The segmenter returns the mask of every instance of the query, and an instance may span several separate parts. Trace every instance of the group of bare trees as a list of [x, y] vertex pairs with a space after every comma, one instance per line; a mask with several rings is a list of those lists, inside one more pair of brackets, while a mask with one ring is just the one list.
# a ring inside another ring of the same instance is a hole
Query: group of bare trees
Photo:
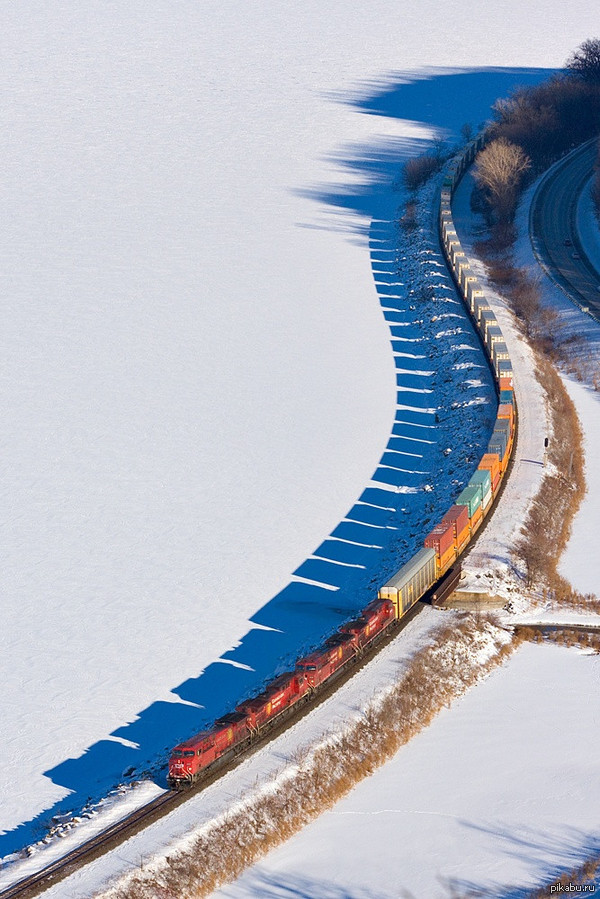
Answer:
[[[477, 193], [476, 200], [484, 212], [498, 239], [507, 232], [514, 217], [519, 194], [527, 180], [573, 147], [600, 133], [600, 38], [586, 40], [570, 57], [563, 72], [534, 87], [520, 88], [508, 99], [499, 100], [494, 107], [494, 121], [490, 130], [492, 139], [478, 156], [474, 171]], [[600, 201], [600, 174], [597, 180], [597, 192]]]
[[576, 74], [586, 81], [593, 83], [600, 84], [600, 39], [594, 38], [584, 41], [580, 47], [574, 51], [566, 64], [567, 69], [571, 72]]

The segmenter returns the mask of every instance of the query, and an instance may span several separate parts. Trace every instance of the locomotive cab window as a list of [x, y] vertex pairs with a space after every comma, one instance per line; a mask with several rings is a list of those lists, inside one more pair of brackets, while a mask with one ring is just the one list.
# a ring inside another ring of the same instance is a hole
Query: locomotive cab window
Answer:
[[183, 752], [183, 757], [189, 758], [190, 757], [194, 757], [195, 753], [193, 750], [188, 750]]

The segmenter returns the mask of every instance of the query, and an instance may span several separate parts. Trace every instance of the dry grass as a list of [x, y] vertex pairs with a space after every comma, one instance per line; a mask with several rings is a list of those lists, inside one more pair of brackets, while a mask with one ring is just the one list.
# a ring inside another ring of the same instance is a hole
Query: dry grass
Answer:
[[[559, 885], [563, 887], [567, 887], [571, 884], [578, 886], [582, 886], [588, 884], [593, 884], [600, 869], [600, 856], [596, 856], [587, 860], [584, 864], [565, 873], [548, 884], [529, 893], [527, 899], [543, 899], [552, 895], [571, 895], [574, 891], [561, 893], [557, 893], [555, 888]], [[583, 891], [579, 891], [579, 896]]]
[[537, 626], [518, 626], [515, 630], [515, 638], [519, 644], [523, 642], [532, 642], [536, 643], [551, 642], [567, 647], [575, 647], [590, 650], [600, 654], [600, 632], [580, 631], [573, 627], [564, 627], [554, 630]]
[[571, 588], [567, 581], [558, 574], [557, 567], [559, 559], [569, 540], [573, 520], [586, 491], [584, 468], [583, 436], [575, 408], [556, 370], [544, 355], [538, 351], [536, 355], [537, 376], [546, 394], [551, 420], [551, 435], [548, 451], [548, 459], [554, 472], [545, 476], [539, 493], [532, 503], [516, 550], [526, 564], [530, 584], [542, 581], [557, 599], [570, 594]]
[[[234, 879], [269, 851], [288, 839], [310, 821], [340, 800], [359, 782], [371, 774], [416, 734], [429, 725], [438, 712], [511, 654], [523, 639], [518, 636], [511, 640], [488, 616], [453, 615], [453, 624], [438, 631], [433, 643], [420, 651], [412, 661], [406, 674], [388, 693], [345, 731], [308, 752], [283, 782], [272, 784], [239, 807], [204, 828], [190, 849], [179, 852], [151, 870], [137, 872], [106, 894], [106, 899], [174, 899], [178, 897], [201, 899], [223, 884]], [[478, 648], [486, 658], [482, 663], [477, 657]]]
[[400, 225], [405, 231], [409, 233], [413, 231], [418, 227], [417, 212], [417, 207], [415, 201], [408, 201], [403, 215], [400, 220]]

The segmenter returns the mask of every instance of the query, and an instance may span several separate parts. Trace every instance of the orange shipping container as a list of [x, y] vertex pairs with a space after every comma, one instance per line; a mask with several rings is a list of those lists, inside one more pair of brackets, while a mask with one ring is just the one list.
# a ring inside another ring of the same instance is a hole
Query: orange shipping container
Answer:
[[474, 533], [481, 523], [483, 516], [483, 511], [480, 505], [474, 512], [470, 520], [471, 532]]
[[514, 419], [514, 407], [511, 402], [504, 404], [500, 404], [498, 408], [497, 417], [499, 419], [509, 419], [511, 426], [512, 430]]
[[499, 391], [506, 390], [513, 390], [513, 379], [512, 375], [507, 377], [503, 377], [499, 378]]
[[488, 453], [483, 456], [478, 466], [478, 469], [489, 469], [492, 482], [499, 475], [500, 469], [500, 458], [498, 454], [494, 453]]
[[436, 555], [436, 564], [438, 569], [438, 573], [444, 569], [453, 562], [456, 556], [456, 550], [453, 544], [443, 555], [439, 556]]
[[[458, 552], [460, 552], [469, 540], [470, 534], [470, 527], [468, 521], [466, 526], [458, 535], [456, 539], [456, 543]], [[465, 505], [463, 508], [468, 509]]]

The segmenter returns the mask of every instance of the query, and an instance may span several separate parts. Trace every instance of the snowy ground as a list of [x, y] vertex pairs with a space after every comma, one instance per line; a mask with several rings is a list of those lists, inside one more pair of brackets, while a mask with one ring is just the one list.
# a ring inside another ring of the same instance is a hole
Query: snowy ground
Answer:
[[[468, 458], [485, 440], [489, 386], [482, 377], [467, 385], [468, 402], [450, 415], [444, 363], [473, 364], [476, 340], [413, 315], [413, 262], [399, 284], [395, 276], [397, 181], [402, 161], [433, 137], [485, 119], [491, 102], [515, 83], [541, 78], [544, 72], [490, 66], [556, 66], [594, 27], [587, 3], [563, 9], [560, 35], [541, 4], [490, 19], [490, 12], [467, 2], [460, 17], [471, 26], [458, 32], [434, 4], [401, 15], [382, 0], [368, 6], [334, 2], [326, 12], [312, 0], [292, 10], [229, 2], [217, 8], [133, 3], [126, 8], [22, 5], [1, 15], [6, 97], [3, 107], [3, 282], [5, 297], [2, 452], [5, 495], [1, 649], [0, 857], [42, 836], [54, 816], [102, 795], [130, 769], [141, 772], [177, 739], [238, 700], [360, 605], [382, 572], [394, 571], [419, 538], [419, 530], [469, 474]], [[478, 427], [461, 460], [442, 454], [456, 430], [468, 430]], [[441, 474], [434, 496], [421, 489]], [[449, 298], [443, 314], [459, 314]]]
[[[382, 41], [376, 10], [339, 8], [324, 25], [317, 4], [305, 4], [284, 21], [263, 6], [222, 5], [217, 15], [189, 4], [169, 12], [159, 4], [133, 3], [124, 11], [27, 6], [4, 11], [1, 29], [7, 88], [2, 135], [5, 299], [2, 458], [4, 484], [0, 787], [0, 858], [42, 836], [54, 817], [102, 795], [128, 772], [146, 771], [170, 745], [246, 695], [351, 613], [414, 547], [426, 522], [447, 502], [449, 486], [429, 498], [420, 489], [457, 458], [443, 456], [455, 430], [481, 423], [470, 456], [484, 443], [488, 421], [464, 406], [436, 425], [434, 409], [448, 394], [428, 354], [451, 347], [452, 334], [437, 338], [438, 328], [415, 329], [407, 291], [396, 290], [394, 214], [401, 196], [394, 188], [403, 159], [457, 121], [447, 114], [447, 95], [473, 89], [476, 101], [460, 119], [484, 117], [494, 97], [517, 79], [537, 79], [541, 72], [432, 70], [405, 77], [388, 70], [422, 60], [416, 50], [397, 56], [405, 24]], [[390, 327], [396, 352], [401, 400], [396, 408]], [[474, 399], [492, 398], [486, 379], [469, 390]], [[374, 474], [393, 427], [390, 450]]]
[[520, 584], [511, 554], [530, 501], [539, 489], [544, 475], [544, 438], [550, 433], [542, 390], [536, 378], [532, 353], [523, 337], [519, 333], [513, 318], [504, 301], [488, 283], [483, 265], [474, 255], [473, 244], [477, 237], [478, 220], [472, 217], [469, 204], [473, 182], [468, 173], [457, 190], [453, 207], [455, 224], [466, 252], [485, 290], [502, 330], [511, 358], [515, 375], [515, 390], [519, 413], [518, 439], [513, 454], [513, 467], [502, 496], [502, 501], [494, 511], [491, 523], [469, 552], [463, 564], [464, 576], [460, 586], [467, 590], [483, 589], [493, 596], [504, 596], [515, 605], [517, 600]]
[[600, 784], [600, 762], [591, 750], [600, 718], [598, 693], [599, 657], [557, 647], [524, 645], [506, 666], [493, 672], [486, 681], [437, 717], [433, 724], [331, 810], [215, 896], [221, 899], [290, 899], [298, 896], [309, 899], [449, 899], [451, 885], [463, 892], [476, 887], [479, 895], [496, 899], [516, 899], [524, 894], [523, 888], [581, 860], [586, 849], [600, 846], [597, 806]]
[[[319, 899], [390, 899], [394, 897], [447, 899], [454, 891], [499, 899], [520, 899], [530, 889], [583, 862], [591, 852], [600, 851], [600, 831], [597, 810], [600, 793], [600, 764], [591, 749], [600, 715], [597, 698], [600, 669], [597, 655], [549, 646], [525, 646], [501, 669], [494, 672], [485, 683], [469, 693], [346, 798], [295, 837], [215, 895], [215, 899], [315, 897]], [[467, 560], [468, 584], [509, 596], [518, 610], [520, 606], [510, 563], [510, 544], [523, 519], [524, 502], [543, 472], [541, 464], [526, 466], [531, 436], [538, 438], [538, 457], [531, 462], [542, 463], [545, 415], [527, 349], [509, 322], [508, 314], [496, 296], [494, 304], [513, 357], [520, 398], [522, 437], [516, 449], [517, 463], [499, 509]], [[585, 437], [587, 490], [561, 569], [578, 590], [599, 593], [600, 582], [592, 561], [600, 520], [600, 485], [596, 469], [600, 421], [600, 397], [585, 385], [565, 379], [582, 421]], [[545, 280], [545, 296], [566, 318], [566, 326], [588, 336], [588, 354], [600, 367], [599, 329]], [[522, 621], [600, 622], [598, 616], [551, 609], [536, 609], [504, 618]], [[527, 202], [520, 218], [522, 237], [518, 248], [521, 264], [534, 264], [526, 239]], [[457, 197], [456, 221], [463, 225], [464, 244], [469, 243], [464, 190]], [[590, 210], [585, 196], [581, 208]]]
[[[600, 796], [600, 766], [591, 750], [600, 713], [597, 697], [600, 670], [597, 655], [545, 646], [526, 646], [506, 665], [440, 717], [385, 766], [337, 806], [214, 897], [233, 899], [261, 896], [283, 899], [293, 896], [360, 899], [404, 896], [446, 899], [454, 890], [497, 899], [519, 899], [531, 888], [580, 863], [600, 847], [597, 807]], [[514, 361], [524, 433], [516, 450], [517, 463], [500, 507], [466, 562], [469, 583], [514, 598], [509, 547], [521, 524], [528, 497], [542, 475], [545, 415], [526, 346], [513, 329], [503, 303], [495, 296], [495, 307]], [[599, 593], [600, 583], [594, 563], [600, 518], [600, 484], [597, 471], [597, 448], [600, 437], [600, 397], [586, 385], [565, 377], [565, 382], [577, 407], [584, 430], [588, 490], [562, 563], [562, 571], [579, 591]], [[586, 336], [587, 357], [600, 366], [600, 328], [566, 300], [550, 281], [543, 280], [545, 296], [565, 318], [565, 328]], [[548, 609], [536, 609], [508, 620], [599, 621], [598, 616]], [[535, 265], [526, 237], [527, 202], [520, 220], [522, 236], [518, 252], [520, 264]], [[456, 221], [463, 224], [464, 244], [469, 243], [464, 190], [457, 197]], [[581, 226], [594, 234], [587, 196], [583, 196], [580, 213]], [[530, 453], [532, 436], [537, 439], [538, 453]]]

